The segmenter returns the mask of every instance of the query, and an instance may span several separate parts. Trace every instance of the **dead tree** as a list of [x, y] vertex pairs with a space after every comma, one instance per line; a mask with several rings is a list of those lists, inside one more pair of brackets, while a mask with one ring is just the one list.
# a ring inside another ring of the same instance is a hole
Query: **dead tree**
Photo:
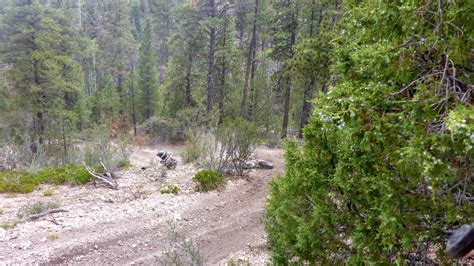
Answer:
[[104, 163], [101, 160], [100, 163], [104, 170], [104, 174], [100, 174], [94, 171], [88, 166], [84, 163], [84, 165], [89, 174], [93, 176], [97, 179], [102, 182], [110, 188], [114, 189], [118, 189], [118, 185], [116, 181], [116, 178], [114, 173], [108, 170]]

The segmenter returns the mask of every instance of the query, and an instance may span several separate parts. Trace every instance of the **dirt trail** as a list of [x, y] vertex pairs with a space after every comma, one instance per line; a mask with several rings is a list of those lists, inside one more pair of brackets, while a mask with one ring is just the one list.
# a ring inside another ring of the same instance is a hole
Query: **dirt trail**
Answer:
[[[0, 209], [4, 210], [0, 217], [0, 224], [13, 219], [20, 206], [39, 201], [54, 201], [60, 203], [67, 213], [55, 215], [55, 220], [49, 221], [45, 219], [38, 221], [19, 224], [14, 228], [0, 234], [0, 264], [41, 264], [56, 263], [79, 264], [158, 264], [157, 260], [167, 248], [169, 227], [172, 223], [177, 231], [198, 243], [207, 265], [222, 265], [230, 258], [247, 258], [254, 264], [263, 264], [267, 257], [263, 249], [265, 238], [262, 222], [268, 179], [284, 172], [284, 163], [281, 150], [262, 148], [257, 149], [258, 158], [266, 159], [274, 163], [276, 167], [272, 170], [254, 170], [247, 180], [234, 180], [229, 182], [225, 190], [220, 192], [198, 193], [194, 191], [191, 179], [196, 170], [193, 166], [180, 164], [176, 170], [163, 173], [157, 166], [155, 159], [157, 150], [171, 150], [178, 154], [180, 147], [170, 146], [161, 146], [150, 148], [140, 148], [131, 156], [133, 168], [120, 173], [119, 190], [115, 191], [90, 185], [85, 187], [56, 187], [53, 197], [44, 197], [40, 190], [27, 195], [0, 195]], [[177, 195], [161, 195], [159, 189], [165, 183], [177, 184], [183, 190]]]

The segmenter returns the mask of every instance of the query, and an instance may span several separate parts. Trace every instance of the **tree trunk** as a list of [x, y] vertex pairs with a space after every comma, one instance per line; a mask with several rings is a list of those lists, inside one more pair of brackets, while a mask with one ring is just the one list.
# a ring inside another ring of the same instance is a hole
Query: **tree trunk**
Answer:
[[315, 79], [311, 79], [310, 81], [305, 88], [304, 92], [303, 103], [301, 119], [300, 123], [300, 127], [299, 136], [302, 137], [303, 135], [303, 128], [307, 125], [309, 118], [311, 110], [311, 105], [309, 101], [311, 100], [314, 88]]
[[186, 81], [185, 94], [186, 106], [193, 106], [194, 104], [194, 100], [193, 102], [191, 87], [192, 89], [192, 81], [191, 79], [192, 73], [193, 57], [191, 52], [189, 52], [188, 55], [188, 64], [186, 70], [186, 78], [185, 76]]
[[78, 25], [79, 29], [82, 29], [82, 0], [78, 0]]
[[259, 5], [259, 0], [255, 0], [254, 18], [253, 22], [252, 35], [248, 53], [247, 56], [246, 69], [243, 92], [240, 111], [240, 116], [244, 117], [247, 112], [247, 100], [248, 96], [249, 84], [253, 78], [256, 66], [255, 67], [256, 46], [257, 42], [256, 29], [257, 20]]
[[238, 48], [241, 49], [243, 48], [243, 43], [245, 28], [245, 12], [242, 11], [237, 14], [237, 27], [238, 33]]
[[136, 115], [135, 96], [134, 79], [134, 67], [132, 67], [131, 70], [131, 87], [132, 113], [132, 121], [133, 125], [134, 135], [135, 137], [137, 134], [137, 130], [136, 126], [137, 122]]
[[[289, 115], [289, 107], [291, 92], [292, 82], [290, 73], [287, 73], [287, 84], [285, 93], [284, 114], [283, 123], [282, 134], [282, 138], [286, 138], [287, 136], [288, 121]], [[294, 30], [291, 35], [290, 46], [291, 47], [295, 46], [296, 40], [296, 30]], [[285, 71], [289, 71], [288, 67]], [[296, 16], [295, 20], [296, 18], [297, 20], [297, 14]]]
[[121, 73], [118, 75], [117, 92], [117, 93], [119, 97], [120, 106], [119, 109], [119, 114], [122, 115], [125, 113], [125, 101], [123, 84], [124, 80], [123, 81], [123, 76]]
[[[227, 69], [226, 60], [226, 56], [225, 52], [223, 53], [222, 54], [222, 63], [220, 77], [221, 75], [221, 82], [219, 92], [219, 113], [218, 126], [219, 124], [220, 126], [223, 121], [224, 111], [224, 104], [226, 92], [226, 79]], [[228, 16], [227, 15], [227, 6], [225, 6], [224, 14], [222, 14], [226, 17], [224, 19], [223, 38], [223, 42], [222, 47], [224, 51], [226, 49], [227, 37]]]
[[[313, 94], [315, 81], [314, 77], [312, 77], [305, 87], [304, 93], [301, 119], [300, 124], [299, 137], [303, 137], [303, 128], [307, 125], [309, 118], [311, 110], [311, 105], [309, 101], [311, 100]], [[314, 34], [314, 30], [315, 24], [314, 26], [315, 16], [316, 0], [312, 0], [312, 5], [310, 23], [310, 27], [309, 38], [312, 38]], [[317, 24], [318, 29], [322, 18], [321, 13], [320, 13], [319, 20]], [[323, 12], [321, 10], [320, 8], [320, 12]]]
[[[208, 112], [212, 111], [215, 94], [214, 82], [213, 78], [215, 59], [215, 52], [217, 32], [214, 26], [209, 30], [210, 39], [209, 46], [208, 63], [207, 86], [207, 110]], [[216, 13], [215, 0], [210, 0], [209, 4], [210, 12], [210, 17], [212, 18], [216, 17]]]
[[67, 154], [67, 145], [66, 134], [65, 127], [64, 122], [65, 124], [65, 119], [63, 118], [61, 118], [61, 128], [62, 132], [63, 148], [65, 158], [64, 159], [66, 158]]
[[281, 138], [284, 139], [287, 137], [287, 132], [289, 117], [289, 107], [291, 92], [291, 88], [292, 84], [291, 77], [288, 73], [286, 79], [286, 84], [284, 100], [284, 107], [283, 122], [282, 133]]

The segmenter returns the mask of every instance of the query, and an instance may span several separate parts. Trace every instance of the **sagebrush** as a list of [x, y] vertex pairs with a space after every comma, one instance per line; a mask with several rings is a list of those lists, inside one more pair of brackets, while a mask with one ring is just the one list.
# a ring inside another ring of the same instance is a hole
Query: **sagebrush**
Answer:
[[204, 192], [218, 189], [224, 187], [226, 184], [226, 180], [224, 176], [218, 172], [214, 170], [201, 170], [194, 176], [192, 180], [197, 183], [195, 190]]

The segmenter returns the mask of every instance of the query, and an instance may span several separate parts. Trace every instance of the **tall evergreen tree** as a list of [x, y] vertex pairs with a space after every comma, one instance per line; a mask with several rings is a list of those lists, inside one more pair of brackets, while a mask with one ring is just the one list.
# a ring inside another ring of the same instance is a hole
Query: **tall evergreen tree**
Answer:
[[206, 54], [205, 49], [207, 40], [201, 37], [206, 36], [201, 24], [202, 18], [198, 12], [190, 5], [183, 5], [176, 9], [176, 15], [178, 23], [176, 31], [170, 38], [170, 47], [173, 47], [173, 55], [168, 65], [168, 78], [165, 84], [165, 108], [167, 114], [172, 116], [180, 109], [197, 106], [202, 100], [204, 82], [204, 70], [201, 66], [205, 63], [204, 59]]
[[153, 116], [156, 108], [157, 100], [157, 92], [158, 84], [156, 62], [156, 58], [153, 43], [153, 34], [151, 22], [147, 19], [142, 36], [140, 51], [138, 70], [139, 72], [138, 86], [140, 91], [140, 103], [142, 118], [142, 120], [146, 120]]
[[272, 28], [273, 37], [272, 42], [272, 57], [283, 64], [282, 70], [278, 73], [284, 81], [279, 83], [279, 86], [284, 89], [283, 96], [284, 105], [281, 137], [286, 139], [288, 129], [291, 93], [293, 85], [290, 70], [290, 61], [294, 55], [294, 47], [296, 43], [296, 38], [298, 30], [299, 3], [298, 1], [290, 0], [279, 0], [273, 2], [273, 11], [274, 9]]
[[100, 44], [103, 58], [102, 67], [104, 67], [107, 72], [112, 74], [113, 78], [120, 101], [120, 115], [124, 114], [126, 107], [126, 96], [127, 94], [125, 85], [130, 69], [130, 63], [136, 52], [136, 45], [133, 38], [130, 20], [130, 8], [129, 1], [125, 0], [111, 0], [108, 4], [106, 13], [105, 14], [105, 23], [103, 36], [100, 36]]
[[53, 109], [60, 110], [72, 110], [79, 100], [81, 94], [83, 78], [81, 67], [75, 60], [73, 56], [80, 53], [77, 39], [70, 21], [63, 10], [41, 5], [36, 0], [31, 2], [14, 6], [6, 17], [4, 22], [10, 26], [6, 28], [6, 36], [7, 44], [5, 48], [5, 61], [13, 66], [8, 77], [13, 86], [16, 93], [16, 99], [20, 102], [20, 106], [34, 115], [33, 124], [33, 137], [37, 142], [43, 143], [45, 132], [51, 121], [49, 115]]
[[169, 44], [169, 39], [173, 32], [171, 31], [177, 30], [176, 28], [177, 20], [176, 22], [175, 8], [177, 5], [177, 1], [169, 0], [149, 0], [149, 8], [152, 20], [155, 40], [155, 45], [159, 70], [160, 72], [160, 85], [164, 81], [166, 73], [165, 72], [166, 66], [170, 58], [172, 49], [170, 49]]
[[[249, 47], [246, 56], [246, 66], [244, 82], [243, 87], [243, 92], [240, 111], [240, 115], [243, 117], [250, 117], [253, 112], [253, 108], [252, 104], [254, 101], [254, 99], [251, 99], [251, 104], [250, 108], [247, 107], [248, 103], [247, 104], [248, 98], [249, 84], [252, 83], [253, 79], [256, 69], [256, 62], [255, 62], [257, 46], [257, 23], [258, 15], [260, 7], [260, 0], [255, 0], [254, 11], [252, 25], [251, 35]], [[254, 93], [251, 93], [252, 98], [254, 95]], [[252, 92], [254, 91], [252, 86], [251, 91]]]
[[206, 31], [208, 34], [208, 42], [209, 40], [207, 55], [208, 56], [207, 63], [208, 68], [207, 77], [207, 88], [206, 92], [207, 98], [207, 111], [210, 112], [214, 109], [214, 102], [216, 97], [214, 76], [216, 71], [215, 66], [215, 60], [216, 44], [218, 35], [217, 28], [217, 23], [216, 19], [218, 10], [216, 0], [207, 0], [203, 1], [202, 8], [207, 18], [206, 23]]

